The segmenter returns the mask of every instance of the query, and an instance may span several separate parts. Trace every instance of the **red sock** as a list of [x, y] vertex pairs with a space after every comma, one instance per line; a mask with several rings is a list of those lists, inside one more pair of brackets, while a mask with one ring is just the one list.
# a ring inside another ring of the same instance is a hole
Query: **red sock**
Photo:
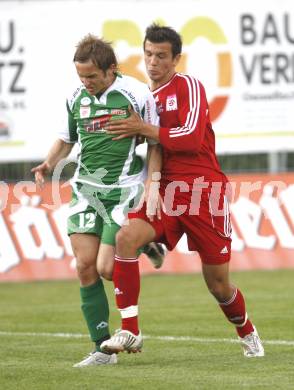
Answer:
[[122, 317], [122, 324], [121, 329], [128, 330], [137, 335], [139, 334], [138, 319], [138, 301], [140, 290], [140, 285], [139, 262], [137, 258], [131, 259], [125, 259], [116, 255], [114, 264], [113, 279], [115, 290], [116, 303]]
[[229, 301], [220, 303], [219, 304], [220, 307], [229, 321], [235, 325], [238, 335], [242, 338], [250, 333], [254, 330], [253, 326], [250, 320], [248, 319], [245, 306], [245, 301], [243, 296], [241, 292], [236, 288], [232, 297]]

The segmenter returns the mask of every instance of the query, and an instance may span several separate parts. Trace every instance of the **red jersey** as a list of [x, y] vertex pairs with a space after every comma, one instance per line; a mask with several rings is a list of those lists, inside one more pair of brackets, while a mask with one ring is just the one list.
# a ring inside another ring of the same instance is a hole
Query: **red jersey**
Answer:
[[187, 183], [192, 184], [195, 178], [204, 176], [204, 180], [208, 182], [227, 182], [227, 178], [221, 171], [215, 152], [215, 137], [210, 120], [209, 111], [205, 90], [202, 84], [196, 79], [190, 76], [176, 73], [169, 82], [153, 91], [160, 118], [160, 142], [163, 147], [163, 162], [162, 179], [163, 183], [178, 180], [186, 181]]

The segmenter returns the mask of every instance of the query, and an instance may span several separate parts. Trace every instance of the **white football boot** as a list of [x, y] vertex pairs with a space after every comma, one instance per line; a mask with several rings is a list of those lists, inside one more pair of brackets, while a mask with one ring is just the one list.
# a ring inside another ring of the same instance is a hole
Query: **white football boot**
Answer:
[[264, 349], [262, 343], [255, 327], [254, 326], [254, 331], [242, 338], [238, 337], [241, 342], [244, 352], [244, 356], [247, 357], [263, 357], [265, 353], [264, 354]]
[[73, 367], [84, 367], [88, 366], [101, 365], [116, 364], [117, 362], [117, 358], [116, 354], [108, 354], [97, 351], [91, 353], [80, 362], [73, 365]]
[[143, 338], [141, 332], [136, 336], [131, 332], [127, 330], [118, 330], [110, 339], [106, 340], [102, 343], [100, 347], [103, 352], [110, 353], [117, 353], [127, 351], [128, 353], [132, 353], [141, 352], [143, 344]]

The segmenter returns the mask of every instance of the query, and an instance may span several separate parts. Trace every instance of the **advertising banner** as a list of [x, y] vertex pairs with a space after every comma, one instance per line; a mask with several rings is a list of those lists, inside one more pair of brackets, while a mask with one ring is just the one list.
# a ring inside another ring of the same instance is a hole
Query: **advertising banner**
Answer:
[[[34, 182], [22, 182], [12, 185], [8, 185], [2, 182], [0, 186], [1, 197], [0, 214], [0, 281], [14, 281], [76, 278], [75, 262], [66, 229], [68, 206], [71, 190], [68, 182], [61, 184], [57, 183], [47, 184], [42, 192], [36, 190]], [[231, 270], [240, 270], [294, 268], [294, 174], [281, 174], [279, 175], [254, 175], [234, 176], [230, 177], [232, 189], [231, 219], [233, 231]], [[163, 267], [159, 270], [155, 270], [145, 256], [141, 256], [140, 266], [142, 274], [151, 273], [180, 273], [199, 272], [201, 268], [201, 263], [197, 254], [187, 250], [186, 240], [184, 235], [175, 249], [167, 254]]]
[[147, 82], [142, 55], [142, 43], [146, 27], [154, 21], [174, 27], [181, 34], [183, 41], [183, 55], [177, 71], [194, 75], [205, 85], [210, 106], [210, 113], [217, 138], [217, 153], [228, 153], [286, 151], [294, 151], [294, 12], [291, 0], [269, 0], [265, 3], [251, 0], [244, 2], [225, 0], [220, 3], [215, 0], [159, 1], [112, 0], [96, 1], [22, 1], [0, 1], [0, 161], [33, 160], [43, 159], [47, 152], [49, 145], [53, 143], [59, 129], [66, 125], [65, 98], [71, 94], [80, 83], [76, 75], [72, 59], [77, 42], [89, 32], [112, 41], [118, 57], [121, 71]]

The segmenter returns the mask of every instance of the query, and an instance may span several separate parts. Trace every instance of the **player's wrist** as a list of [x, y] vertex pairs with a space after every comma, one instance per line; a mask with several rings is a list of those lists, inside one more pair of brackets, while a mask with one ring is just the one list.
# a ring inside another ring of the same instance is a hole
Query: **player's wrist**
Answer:
[[160, 181], [161, 177], [161, 172], [157, 171], [154, 171], [151, 176], [151, 181], [156, 182], [156, 181]]
[[142, 125], [140, 130], [140, 134], [146, 136], [144, 137], [149, 137], [150, 129], [149, 130], [150, 125], [148, 123], [144, 122], [142, 122]]
[[54, 164], [51, 163], [47, 161], [44, 161], [44, 169], [48, 174], [52, 173], [52, 172], [54, 168]]

